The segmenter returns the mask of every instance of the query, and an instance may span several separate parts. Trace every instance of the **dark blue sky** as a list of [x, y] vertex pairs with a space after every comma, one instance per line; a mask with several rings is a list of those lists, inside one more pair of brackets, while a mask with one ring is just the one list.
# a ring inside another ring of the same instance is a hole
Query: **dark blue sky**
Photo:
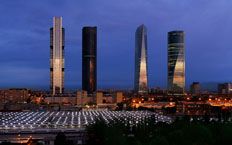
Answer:
[[65, 84], [66, 88], [81, 88], [81, 65], [82, 41], [81, 34], [83, 26], [98, 26], [98, 88], [106, 87], [127, 88], [132, 88], [134, 81], [134, 35], [137, 27], [142, 24], [146, 24], [148, 31], [148, 67], [149, 87], [166, 87], [167, 83], [167, 32], [174, 30], [184, 30], [186, 33], [186, 86], [194, 81], [198, 81], [202, 83], [213, 82], [228, 82], [232, 80], [232, 64], [231, 60], [232, 52], [231, 44], [232, 40], [232, 0], [36, 0], [1, 0], [0, 5], [0, 76], [0, 87], [37, 87], [48, 88], [49, 84], [49, 28], [52, 27], [53, 16], [63, 16], [63, 25], [66, 30], [65, 65]]

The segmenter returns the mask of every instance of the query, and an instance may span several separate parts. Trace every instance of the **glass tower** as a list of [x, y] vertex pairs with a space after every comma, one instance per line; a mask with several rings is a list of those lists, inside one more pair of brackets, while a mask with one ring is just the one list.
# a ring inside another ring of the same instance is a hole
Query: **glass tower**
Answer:
[[185, 90], [185, 32], [183, 31], [170, 31], [172, 32], [168, 32], [168, 94], [180, 95], [184, 94]]
[[65, 32], [64, 28], [62, 28], [62, 17], [54, 17], [53, 20], [53, 28], [50, 28], [50, 92], [51, 90], [53, 95], [58, 94], [62, 94], [64, 90], [64, 54]]
[[135, 68], [134, 89], [136, 93], [141, 93], [139, 94], [147, 93], [148, 91], [148, 76], [147, 69], [148, 71], [147, 64], [147, 29], [143, 24], [137, 28], [135, 35]]
[[84, 90], [91, 94], [97, 91], [97, 27], [84, 27], [82, 31], [82, 90]]

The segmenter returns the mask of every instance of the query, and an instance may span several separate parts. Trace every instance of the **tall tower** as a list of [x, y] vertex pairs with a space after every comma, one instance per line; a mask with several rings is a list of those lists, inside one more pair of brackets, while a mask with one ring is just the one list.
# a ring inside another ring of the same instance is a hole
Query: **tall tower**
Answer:
[[170, 31], [172, 32], [168, 32], [168, 94], [180, 95], [184, 94], [185, 90], [185, 32], [183, 31]]
[[65, 31], [63, 27], [62, 29], [62, 17], [54, 17], [53, 20], [53, 28], [50, 28], [50, 90], [52, 91], [53, 95], [63, 93], [64, 89], [64, 54], [65, 36]]
[[91, 94], [97, 91], [97, 27], [83, 27], [82, 34], [82, 90], [84, 90]]
[[135, 35], [135, 68], [134, 89], [136, 93], [140, 93], [143, 94], [148, 92], [148, 76], [147, 69], [148, 71], [147, 64], [147, 29], [143, 24], [137, 28]]

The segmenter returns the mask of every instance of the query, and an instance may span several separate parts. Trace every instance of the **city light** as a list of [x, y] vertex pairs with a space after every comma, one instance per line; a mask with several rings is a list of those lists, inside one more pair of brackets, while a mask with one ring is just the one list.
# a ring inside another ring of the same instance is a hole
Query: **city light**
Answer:
[[[171, 123], [172, 119], [169, 117], [148, 111], [101, 111], [92, 110], [88, 111], [63, 111], [57, 112], [53, 111], [43, 112], [0, 112], [0, 117], [2, 120], [0, 123], [0, 129], [28, 129], [51, 128], [82, 128], [91, 123], [95, 122], [98, 118], [103, 118], [104, 121], [109, 123], [110, 121], [119, 120], [125, 119], [132, 122], [138, 121], [143, 121], [147, 118], [153, 116], [160, 122], [164, 122]], [[20, 136], [20, 134], [17, 135]]]

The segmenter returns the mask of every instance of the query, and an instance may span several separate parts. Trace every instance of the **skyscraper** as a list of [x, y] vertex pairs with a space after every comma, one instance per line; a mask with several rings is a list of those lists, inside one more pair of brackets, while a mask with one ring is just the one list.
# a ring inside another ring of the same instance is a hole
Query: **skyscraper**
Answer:
[[82, 31], [82, 90], [84, 90], [91, 94], [97, 91], [97, 27], [84, 27]]
[[53, 20], [53, 28], [50, 28], [50, 90], [52, 91], [53, 95], [63, 93], [64, 89], [64, 55], [65, 31], [63, 27], [62, 29], [62, 17], [54, 17]]
[[137, 28], [135, 35], [135, 66], [134, 85], [134, 89], [136, 93], [142, 93], [140, 94], [147, 93], [148, 91], [148, 81], [147, 64], [147, 29], [143, 24]]
[[168, 94], [177, 94], [175, 95], [181, 94], [179, 95], [184, 94], [185, 90], [185, 32], [183, 31], [170, 31], [172, 32], [168, 32]]

